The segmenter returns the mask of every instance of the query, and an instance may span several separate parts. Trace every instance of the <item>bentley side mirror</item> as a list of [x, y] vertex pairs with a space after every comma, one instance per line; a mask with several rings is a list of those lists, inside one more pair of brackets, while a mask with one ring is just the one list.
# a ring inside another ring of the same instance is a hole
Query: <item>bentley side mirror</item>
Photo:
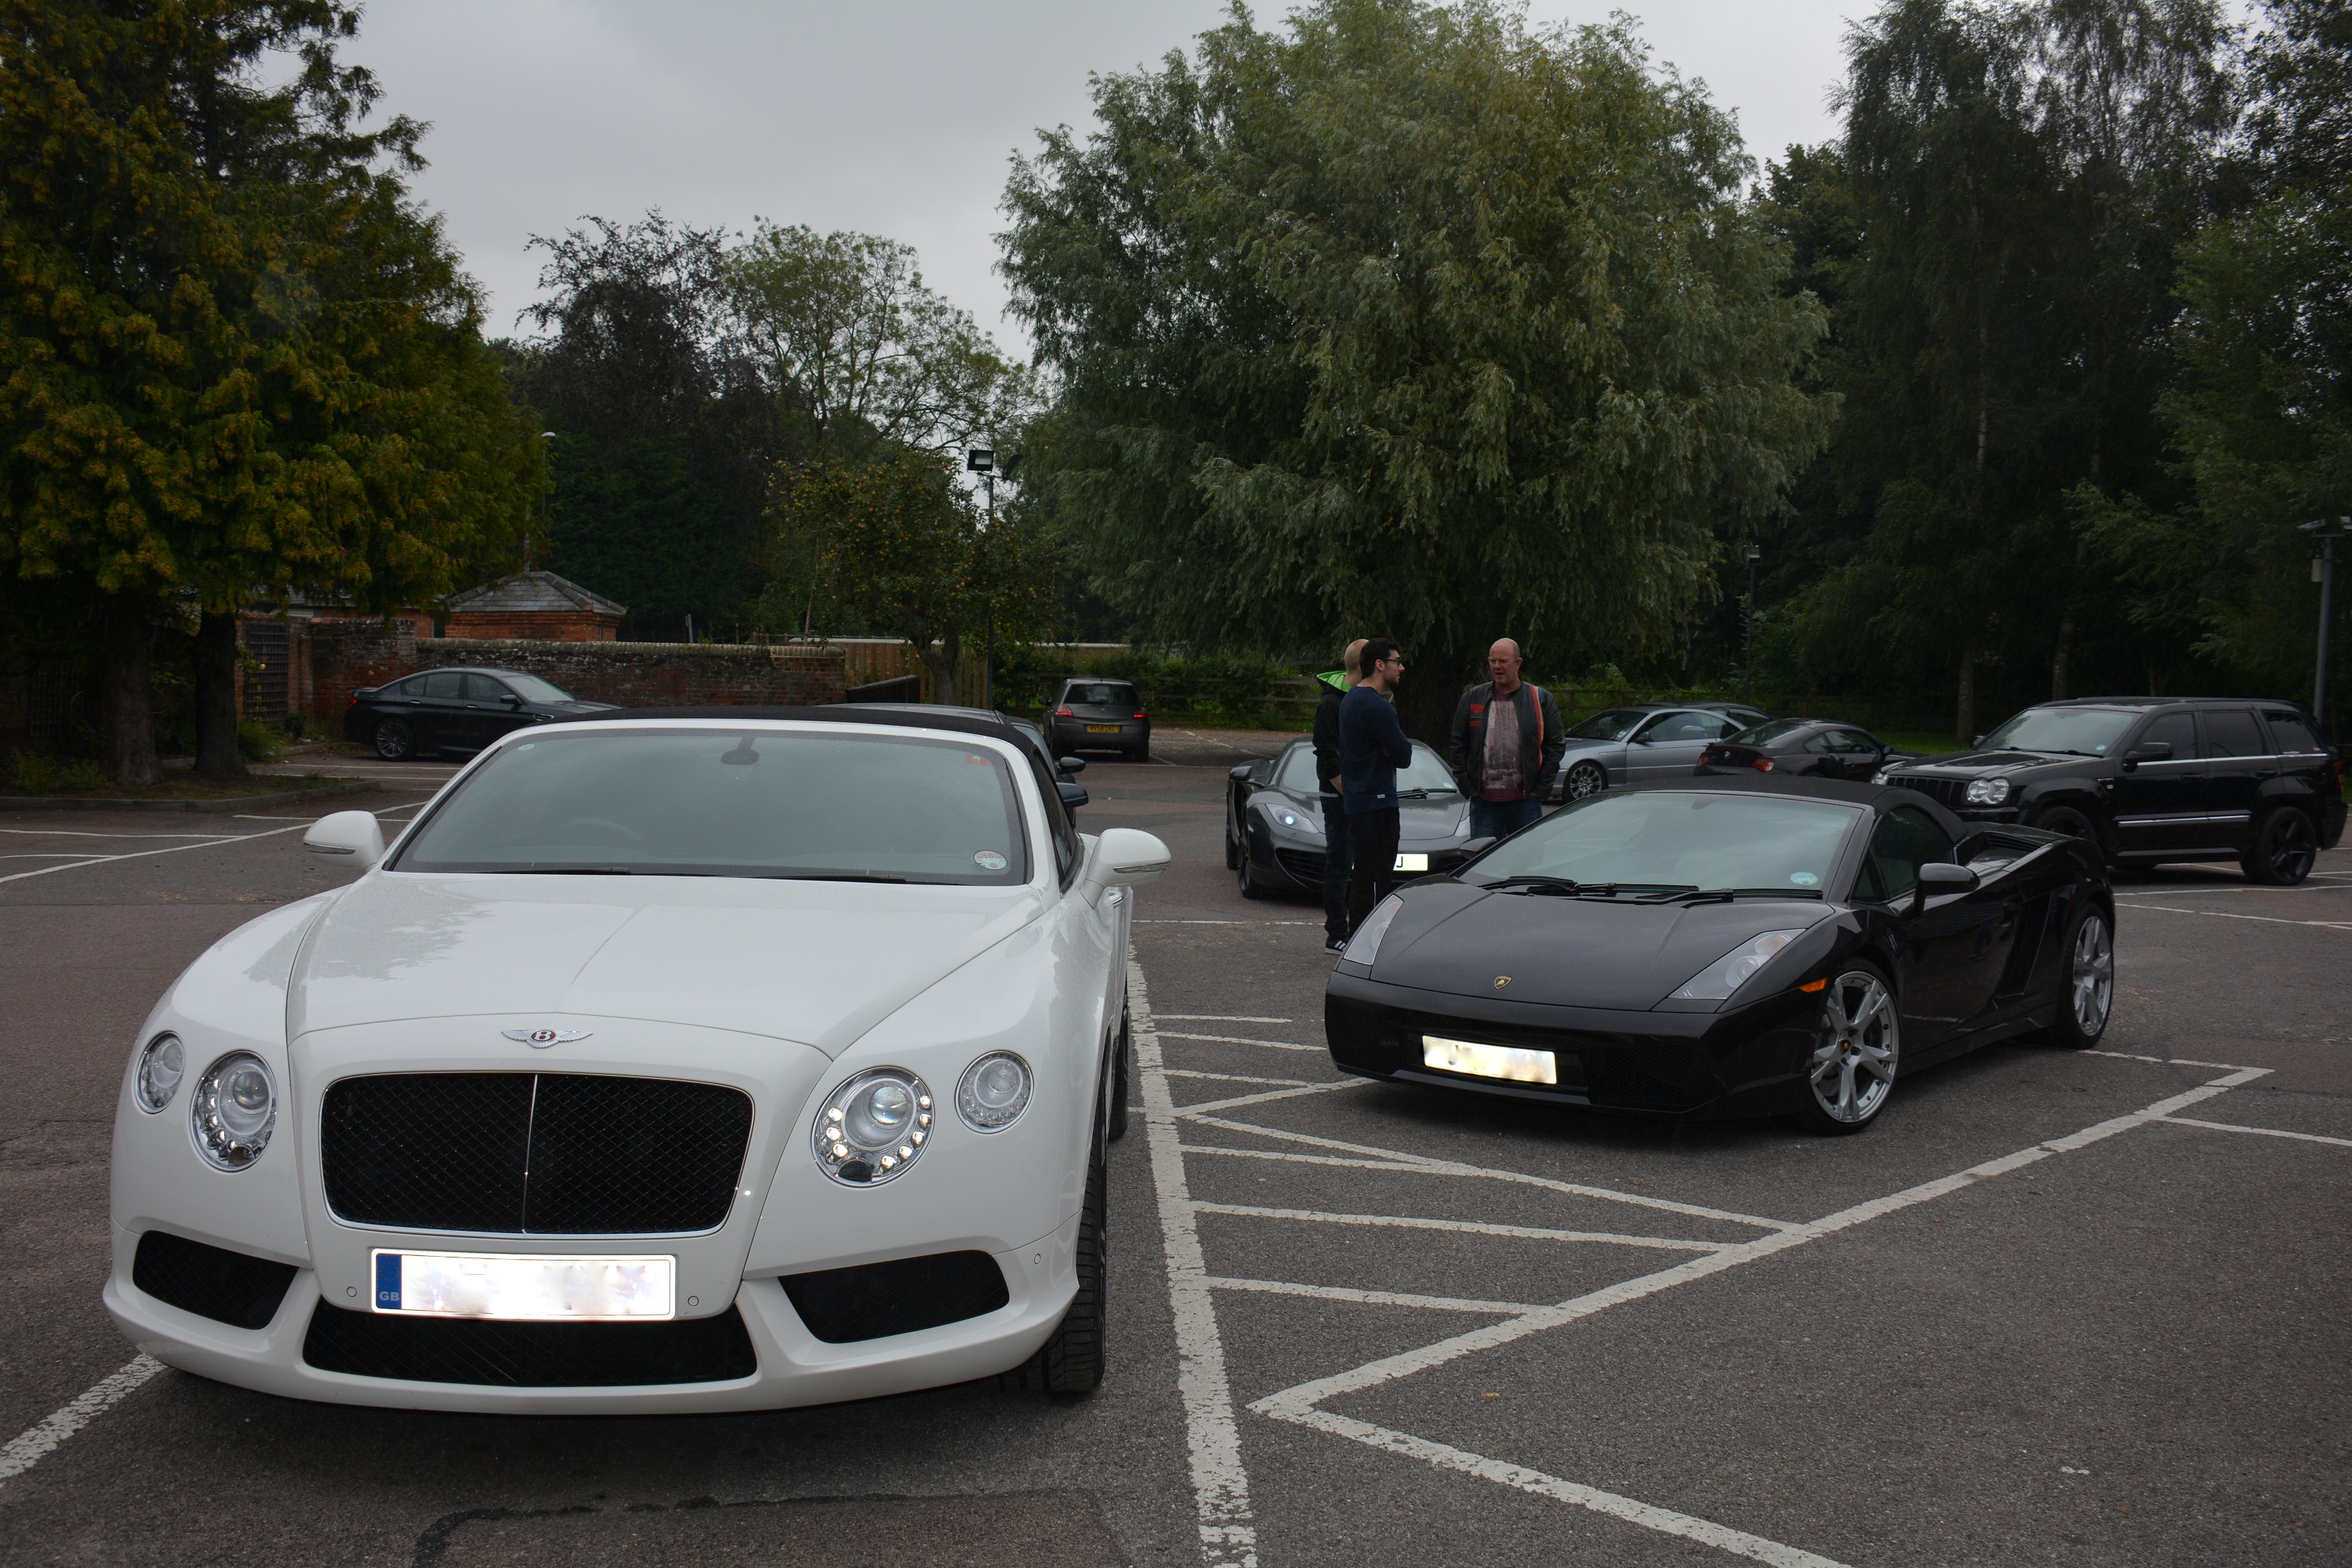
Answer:
[[1980, 883], [1977, 874], [1965, 866], [1952, 863], [1927, 863], [1920, 866], [1917, 872], [1917, 889], [1921, 900], [1940, 894], [1959, 893], [1974, 890]]
[[2144, 742], [2130, 749], [2124, 758], [2122, 765], [2128, 769], [2140, 763], [2168, 760], [2173, 756], [2173, 747], [2169, 742], [2158, 741]]
[[1163, 842], [1151, 834], [1138, 829], [1109, 827], [1094, 842], [1083, 876], [1088, 903], [1095, 903], [1108, 888], [1140, 886], [1157, 879], [1168, 868], [1171, 856]]
[[356, 810], [333, 813], [313, 823], [304, 837], [304, 847], [312, 853], [350, 861], [354, 869], [364, 871], [382, 859], [385, 849], [381, 825], [373, 812]]
[[1063, 756], [1056, 760], [1056, 768], [1063, 773], [1075, 774], [1084, 770], [1087, 765], [1085, 760], [1073, 756]]

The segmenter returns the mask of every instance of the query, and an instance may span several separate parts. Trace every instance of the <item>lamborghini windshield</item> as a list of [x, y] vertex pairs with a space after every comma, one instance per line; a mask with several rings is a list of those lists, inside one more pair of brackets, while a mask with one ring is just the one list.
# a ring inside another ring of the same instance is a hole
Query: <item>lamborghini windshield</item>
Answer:
[[1860, 807], [1824, 800], [1708, 792], [1658, 791], [1590, 797], [1564, 808], [1498, 847], [1463, 873], [1467, 879], [1489, 886], [1510, 879], [1586, 889], [1788, 890], [1801, 895], [1823, 891], [1843, 839], [1864, 812]]
[[1001, 885], [1026, 881], [1029, 863], [1012, 770], [996, 752], [945, 740], [836, 732], [654, 730], [541, 733], [495, 753], [436, 809], [390, 868], [398, 871], [749, 877]]

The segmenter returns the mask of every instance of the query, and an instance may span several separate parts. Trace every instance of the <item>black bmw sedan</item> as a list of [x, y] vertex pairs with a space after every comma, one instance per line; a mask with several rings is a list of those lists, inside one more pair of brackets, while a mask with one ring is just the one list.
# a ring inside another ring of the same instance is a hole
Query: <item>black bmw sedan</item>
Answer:
[[1455, 873], [1400, 889], [1361, 924], [1327, 984], [1326, 1028], [1335, 1064], [1357, 1075], [1551, 1101], [1673, 1115], [1792, 1115], [1819, 1131], [1857, 1132], [1879, 1117], [1902, 1077], [1993, 1041], [2028, 1034], [2079, 1049], [2104, 1034], [2114, 993], [2113, 893], [2096, 858], [2081, 840], [2021, 826], [1973, 826], [1911, 791], [1810, 779], [1750, 778], [1698, 778], [1588, 796], [1496, 846]]
[[1696, 772], [1703, 774], [1744, 770], [1765, 773], [1803, 775], [1864, 781], [1885, 767], [1914, 760], [1916, 754], [1895, 750], [1866, 730], [1851, 723], [1808, 719], [1783, 719], [1755, 725], [1724, 740], [1707, 742], [1701, 753]]
[[379, 757], [395, 762], [440, 752], [472, 754], [509, 731], [537, 723], [619, 710], [618, 705], [583, 701], [541, 677], [520, 671], [481, 668], [454, 668], [425, 671], [353, 693], [344, 717], [344, 738], [373, 746]]

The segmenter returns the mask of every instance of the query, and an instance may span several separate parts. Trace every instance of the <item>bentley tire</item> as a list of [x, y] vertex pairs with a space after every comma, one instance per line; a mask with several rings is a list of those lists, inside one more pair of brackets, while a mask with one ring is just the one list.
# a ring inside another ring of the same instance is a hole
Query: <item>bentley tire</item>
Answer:
[[416, 755], [416, 749], [414, 732], [407, 721], [396, 718], [387, 718], [381, 721], [376, 727], [373, 737], [374, 747], [379, 757], [388, 761], [410, 760]]
[[1598, 763], [1580, 762], [1571, 767], [1565, 776], [1562, 792], [1564, 799], [1571, 802], [1597, 794], [1607, 787], [1606, 774]]
[[1822, 1011], [1803, 1068], [1807, 1080], [1807, 1099], [1798, 1120], [1809, 1131], [1847, 1135], [1865, 1130], [1876, 1119], [1890, 1098], [1900, 1059], [1899, 1019], [1891, 984], [1874, 967], [1858, 966], [1839, 973], [1824, 990]]
[[2250, 847], [2241, 861], [2248, 880], [2266, 885], [2293, 886], [2304, 880], [2313, 867], [2318, 843], [2310, 817], [2294, 806], [2276, 806], [2259, 819]]
[[1092, 1147], [1076, 1245], [1077, 1292], [1059, 1326], [1032, 1358], [1000, 1380], [1005, 1386], [1021, 1391], [1077, 1395], [1090, 1394], [1101, 1385], [1105, 1368], [1106, 1291], [1108, 1252], [1105, 1235], [1106, 1167], [1104, 1146], [1098, 1135]]
[[2114, 992], [2114, 960], [2112, 933], [2104, 910], [2087, 902], [2070, 921], [2065, 947], [2065, 981], [2060, 994], [2056, 1019], [2039, 1037], [2063, 1048], [2083, 1049], [2094, 1046], [2104, 1034], [2111, 1013]]
[[1109, 1075], [1110, 1088], [1107, 1121], [1108, 1139], [1114, 1142], [1124, 1137], [1128, 1127], [1130, 1085], [1131, 1019], [1123, 1005], [1120, 1025], [1113, 1044]]

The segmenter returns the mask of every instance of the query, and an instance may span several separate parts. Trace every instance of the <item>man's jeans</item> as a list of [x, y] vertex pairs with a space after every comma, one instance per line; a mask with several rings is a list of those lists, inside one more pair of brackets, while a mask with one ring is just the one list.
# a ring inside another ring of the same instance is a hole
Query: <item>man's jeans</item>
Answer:
[[1339, 795], [1325, 794], [1320, 798], [1326, 848], [1323, 877], [1323, 897], [1328, 939], [1343, 940], [1349, 933], [1348, 905], [1349, 874], [1352, 863], [1349, 828]]
[[1397, 806], [1350, 814], [1348, 818], [1353, 860], [1349, 888], [1349, 912], [1351, 933], [1395, 884], [1394, 864], [1400, 839], [1401, 817]]
[[1469, 816], [1470, 837], [1503, 837], [1539, 820], [1542, 816], [1541, 801], [1531, 796], [1517, 801], [1496, 802], [1475, 798], [1471, 801]]

